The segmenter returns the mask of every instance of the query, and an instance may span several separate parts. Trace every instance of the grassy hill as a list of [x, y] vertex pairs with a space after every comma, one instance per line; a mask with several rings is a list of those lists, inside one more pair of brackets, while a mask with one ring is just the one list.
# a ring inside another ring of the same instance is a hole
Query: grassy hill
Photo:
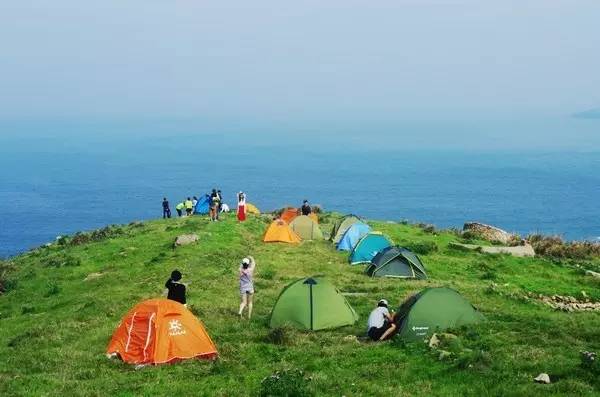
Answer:
[[[577, 263], [466, 252], [448, 245], [462, 238], [451, 232], [433, 232], [411, 225], [370, 222], [374, 229], [387, 233], [396, 243], [419, 250], [431, 278], [425, 282], [366, 278], [362, 266], [348, 266], [346, 254], [337, 252], [329, 242], [304, 242], [299, 245], [265, 244], [260, 241], [269, 219], [256, 218], [239, 225], [232, 215], [219, 223], [210, 223], [203, 217], [152, 221], [81, 234], [1, 263], [6, 291], [0, 298], [0, 395], [161, 396], [191, 395], [222, 396], [260, 395], [262, 380], [278, 371], [304, 371], [298, 382], [309, 394], [338, 396], [487, 395], [600, 395], [600, 374], [581, 366], [580, 350], [600, 351], [600, 312], [558, 312], [536, 299], [532, 294], [586, 296], [593, 301], [600, 301], [600, 282], [573, 265], [598, 269], [598, 260], [583, 259]], [[175, 267], [184, 273], [184, 281], [191, 282], [187, 298], [192, 311], [203, 321], [221, 356], [215, 363], [195, 360], [137, 370], [119, 361], [107, 359], [104, 355], [108, 341], [121, 318], [139, 300], [160, 296], [166, 279]], [[475, 327], [453, 331], [458, 337], [451, 350], [455, 354], [442, 360], [423, 343], [405, 344], [397, 339], [382, 344], [363, 341], [367, 316], [379, 298], [386, 297], [394, 307], [411, 294], [429, 286], [448, 286], [457, 289], [486, 315], [487, 321]], [[274, 334], [268, 327], [269, 313], [281, 289], [296, 278], [319, 274], [327, 276], [346, 296], [361, 318], [356, 325], [330, 331], [304, 332], [287, 329]], [[237, 318], [238, 294], [237, 268], [243, 256], [252, 254], [257, 260], [255, 315], [251, 321]], [[172, 249], [175, 236], [191, 232], [200, 235], [199, 244]], [[541, 372], [550, 373], [552, 385], [537, 385], [531, 380]], [[327, 214], [323, 223], [330, 222], [335, 215]]]

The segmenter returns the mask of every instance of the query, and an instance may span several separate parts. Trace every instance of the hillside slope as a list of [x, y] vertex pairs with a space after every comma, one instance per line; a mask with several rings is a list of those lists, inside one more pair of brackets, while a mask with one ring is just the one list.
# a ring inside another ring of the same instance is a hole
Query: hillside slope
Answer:
[[[461, 239], [450, 232], [428, 233], [415, 226], [369, 221], [375, 230], [383, 231], [399, 244], [419, 249], [431, 279], [424, 281], [366, 278], [363, 266], [348, 266], [346, 254], [337, 252], [328, 241], [304, 242], [299, 245], [265, 244], [260, 241], [269, 219], [257, 217], [239, 225], [232, 215], [219, 223], [210, 223], [203, 217], [154, 221], [109, 229], [29, 252], [1, 265], [10, 270], [6, 292], [0, 299], [0, 395], [99, 395], [138, 396], [208, 395], [229, 396], [260, 394], [262, 380], [279, 370], [298, 369], [305, 372], [307, 389], [319, 395], [346, 396], [375, 395], [397, 396], [422, 395], [598, 395], [600, 387], [598, 376], [580, 366], [580, 350], [600, 351], [600, 312], [558, 312], [526, 294], [582, 296], [582, 290], [592, 301], [600, 301], [600, 282], [575, 268], [546, 260], [464, 252], [448, 245]], [[183, 272], [185, 281], [192, 283], [187, 298], [193, 312], [202, 320], [221, 353], [217, 362], [191, 361], [136, 370], [117, 360], [108, 360], [104, 355], [108, 341], [121, 318], [139, 300], [160, 296], [166, 279], [175, 267]], [[441, 360], [423, 344], [403, 344], [399, 339], [379, 344], [362, 341], [368, 315], [379, 298], [386, 297], [394, 307], [423, 287], [446, 285], [458, 290], [486, 315], [487, 321], [477, 327], [455, 331], [463, 348], [449, 359]], [[282, 287], [299, 277], [324, 274], [342, 291], [361, 318], [355, 326], [311, 333], [287, 329], [275, 336], [267, 326], [270, 311]], [[243, 256], [252, 254], [257, 260], [255, 315], [251, 322], [237, 318], [238, 296], [237, 268]], [[175, 236], [191, 232], [200, 235], [199, 244], [172, 249]], [[533, 384], [532, 377], [547, 371], [554, 381], [551, 385]]]

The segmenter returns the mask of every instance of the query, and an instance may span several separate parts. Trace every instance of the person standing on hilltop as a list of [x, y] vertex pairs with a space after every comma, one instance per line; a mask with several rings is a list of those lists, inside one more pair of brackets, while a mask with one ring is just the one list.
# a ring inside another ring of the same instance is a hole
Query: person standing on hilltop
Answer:
[[241, 301], [238, 314], [242, 319], [244, 308], [248, 307], [248, 319], [251, 318], [253, 307], [253, 298], [254, 290], [253, 277], [256, 266], [256, 262], [252, 256], [248, 256], [242, 260], [239, 270], [240, 289]]
[[198, 198], [195, 196], [193, 196], [192, 201], [193, 206], [193, 210], [192, 213], [195, 213], [197, 204], [198, 202]]
[[301, 214], [307, 216], [311, 214], [312, 213], [312, 209], [308, 202], [308, 200], [304, 200], [301, 209]]
[[222, 211], [223, 201], [221, 190], [217, 190], [217, 195], [219, 200], [218, 202], [218, 206], [216, 214], [216, 219], [219, 220], [219, 216]]
[[219, 204], [220, 200], [216, 189], [213, 189], [211, 194], [210, 197], [210, 217], [211, 221], [217, 221], [218, 219], [218, 212]]
[[163, 219], [170, 218], [171, 218], [171, 212], [169, 204], [169, 201], [166, 199], [168, 198], [163, 198], [162, 204], [163, 212]]
[[189, 216], [191, 216], [193, 211], [193, 203], [190, 197], [189, 196], [185, 202], [186, 215]]
[[242, 222], [246, 220], [246, 197], [245, 195], [241, 190], [238, 194], [237, 214], [237, 218], [239, 222]]
[[176, 205], [175, 209], [176, 209], [178, 216], [178, 217], [182, 217], [183, 213], [183, 211], [185, 208], [185, 203], [184, 205], [185, 200]]

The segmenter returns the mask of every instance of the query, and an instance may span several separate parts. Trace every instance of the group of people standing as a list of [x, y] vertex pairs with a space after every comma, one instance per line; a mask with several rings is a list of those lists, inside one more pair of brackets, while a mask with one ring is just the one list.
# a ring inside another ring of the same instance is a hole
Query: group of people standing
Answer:
[[[223, 202], [221, 190], [213, 189], [209, 197], [209, 214], [211, 221], [219, 221], [219, 213], [228, 211], [227, 205]], [[178, 217], [186, 216], [190, 216], [196, 213], [196, 208], [198, 204], [199, 200], [196, 195], [192, 197], [188, 197], [177, 204], [175, 208]], [[171, 218], [172, 215], [169, 200], [165, 197], [162, 202], [163, 219]]]

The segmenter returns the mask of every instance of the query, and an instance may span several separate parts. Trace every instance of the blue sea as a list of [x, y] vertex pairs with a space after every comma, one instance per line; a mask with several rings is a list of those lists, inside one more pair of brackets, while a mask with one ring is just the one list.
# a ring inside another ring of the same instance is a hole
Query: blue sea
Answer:
[[561, 150], [466, 148], [455, 146], [429, 148], [425, 145], [404, 146], [402, 142], [353, 134], [346, 140], [335, 134], [328, 137], [298, 133], [284, 137], [276, 133], [197, 132], [170, 128], [168, 124], [157, 127], [121, 125], [117, 128], [59, 124], [50, 129], [37, 125], [16, 131], [5, 125], [0, 141], [0, 257], [8, 257], [53, 240], [58, 236], [114, 224], [160, 217], [162, 196], [167, 196], [173, 205], [186, 196], [203, 194], [216, 186], [223, 191], [225, 202], [234, 207], [236, 191], [245, 190], [250, 201], [264, 211], [300, 203], [304, 198], [329, 210], [358, 214], [368, 218], [397, 221], [404, 219], [435, 224], [439, 227], [461, 227], [465, 221], [481, 221], [524, 235], [535, 232], [560, 235], [567, 239], [597, 240], [600, 235], [600, 152], [596, 147], [589, 150]]

